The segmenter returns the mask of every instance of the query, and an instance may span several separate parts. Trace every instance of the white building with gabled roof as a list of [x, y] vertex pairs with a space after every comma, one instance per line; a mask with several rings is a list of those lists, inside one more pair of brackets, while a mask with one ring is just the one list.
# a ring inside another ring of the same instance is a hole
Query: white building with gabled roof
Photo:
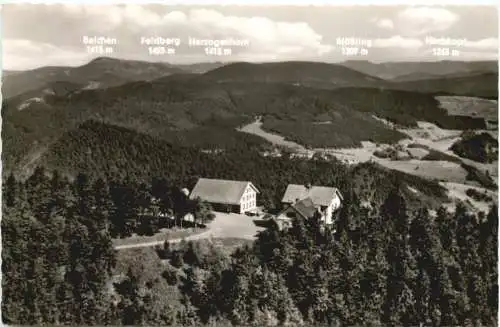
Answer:
[[214, 179], [200, 178], [193, 189], [189, 197], [190, 199], [194, 199], [198, 198], [211, 204], [214, 211], [234, 212], [238, 213], [253, 212], [257, 211], [257, 196], [260, 192], [250, 181], [241, 181]]
[[333, 224], [333, 213], [338, 210], [341, 206], [343, 198], [338, 188], [332, 187], [305, 185], [289, 184], [282, 199], [282, 204], [286, 207], [291, 206], [300, 201], [306, 199], [310, 199], [315, 207], [323, 215], [322, 220], [327, 224]]

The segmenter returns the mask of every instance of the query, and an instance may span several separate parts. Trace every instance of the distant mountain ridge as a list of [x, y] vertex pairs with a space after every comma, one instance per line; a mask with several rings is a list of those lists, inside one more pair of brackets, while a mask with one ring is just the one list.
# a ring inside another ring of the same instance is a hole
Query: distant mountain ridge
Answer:
[[338, 64], [318, 62], [295, 61], [259, 63], [237, 62], [232, 63], [214, 62], [176, 65], [162, 62], [151, 62], [132, 60], [125, 60], [106, 57], [99, 57], [82, 66], [75, 67], [53, 66], [24, 71], [4, 71], [2, 79], [2, 94], [5, 99], [41, 88], [53, 82], [66, 82], [83, 85], [82, 88], [104, 88], [142, 80], [154, 80], [165, 76], [185, 74], [202, 74], [207, 78], [218, 83], [237, 82], [282, 83], [318, 88], [355, 87], [393, 87], [393, 82], [403, 82], [432, 79], [463, 77], [488, 73], [498, 73], [498, 63], [491, 61], [465, 62], [451, 61], [429, 62], [400, 62], [374, 63], [367, 61], [348, 61]]
[[[369, 61], [355, 60], [351, 60], [340, 63], [344, 66], [361, 72], [384, 79], [397, 80], [398, 77], [415, 75], [420, 79], [432, 78], [436, 76], [444, 77], [449, 75], [462, 74], [498, 73], [498, 61], [451, 61], [415, 62], [396, 62], [374, 63]], [[406, 80], [409, 80], [407, 76]]]
[[327, 88], [349, 86], [376, 86], [384, 81], [379, 78], [371, 76], [337, 64], [333, 64], [318, 62], [294, 61], [284, 61], [286, 62], [268, 63], [255, 63], [241, 62], [229, 64], [207, 72], [204, 76], [220, 83], [237, 82], [279, 83], [290, 84], [300, 86], [323, 88]]
[[141, 80], [151, 80], [164, 76], [177, 73], [184, 73], [185, 71], [170, 64], [129, 60], [124, 60], [105, 57], [99, 57], [82, 66], [74, 67], [55, 66], [53, 67], [43, 67], [31, 70], [4, 75], [2, 78], [2, 93], [5, 99], [25, 92], [42, 88], [47, 84], [54, 82], [68, 82], [78, 84], [87, 85], [94, 83], [101, 87], [107, 87], [120, 85], [129, 82]]
[[[374, 119], [373, 115], [407, 126], [415, 126], [417, 120], [433, 122], [442, 127], [454, 129], [481, 128], [485, 123], [478, 118], [448, 116], [434, 97], [438, 95], [462, 95], [498, 98], [498, 81], [496, 73], [455, 73], [454, 78], [444, 77], [404, 81], [390, 81], [368, 75], [342, 65], [299, 61], [255, 64], [247, 63], [224, 64], [204, 73], [194, 73], [166, 63], [151, 63], [104, 58], [99, 58], [79, 67], [45, 67], [4, 77], [5, 87], [31, 88], [12, 97], [5, 97], [2, 110], [3, 120], [4, 162], [14, 166], [30, 158], [31, 154], [57, 140], [61, 134], [90, 119], [121, 126], [162, 139], [174, 139], [183, 144], [216, 147], [222, 145], [237, 147], [238, 139], [243, 137], [234, 130], [243, 124], [252, 122], [256, 116], [264, 116], [263, 127], [303, 144], [318, 147], [357, 146], [361, 140], [392, 141], [395, 137], [389, 128]], [[209, 66], [192, 66], [192, 70], [201, 71]], [[358, 133], [353, 126], [362, 128], [364, 133]], [[475, 64], [478, 68], [490, 64]], [[317, 122], [329, 122], [320, 126]]]
[[457, 74], [424, 79], [403, 81], [394, 81], [393, 84], [392, 89], [404, 90], [424, 93], [444, 95], [454, 95], [478, 97], [493, 99], [498, 99], [498, 73], [488, 72], [486, 73]]
[[177, 65], [175, 66], [189, 73], [198, 74], [202, 74], [207, 72], [211, 70], [219, 68], [228, 64], [230, 63], [218, 62], [209, 62], [205, 63], [201, 62], [203, 63], [185, 64]]

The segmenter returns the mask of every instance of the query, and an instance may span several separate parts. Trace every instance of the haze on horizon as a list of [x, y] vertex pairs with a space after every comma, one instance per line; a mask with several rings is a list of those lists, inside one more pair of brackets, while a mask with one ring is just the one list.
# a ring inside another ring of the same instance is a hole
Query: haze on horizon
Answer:
[[[228, 62], [317, 61], [334, 63], [350, 60], [363, 60], [376, 62], [456, 60], [463, 61], [498, 60], [498, 11], [490, 6], [314, 6], [305, 7], [285, 6], [192, 6], [148, 5], [14, 4], [7, 4], [2, 7], [2, 28], [3, 70], [25, 70], [45, 66], [78, 66], [98, 57], [167, 62], [173, 64], [185, 64], [205, 62]], [[206, 55], [203, 47], [188, 46], [188, 38], [248, 40], [250, 46], [232, 47], [231, 55], [220, 56]], [[432, 46], [425, 44], [426, 37], [447, 38], [466, 41], [462, 47], [443, 46], [459, 50], [459, 56], [438, 57], [433, 55]], [[151, 54], [149, 47], [163, 46], [141, 44], [141, 38], [159, 37], [181, 39], [175, 54]], [[368, 55], [344, 56], [336, 38], [352, 38], [371, 42], [371, 47], [361, 46], [368, 49]], [[86, 37], [98, 36], [117, 40], [117, 44], [106, 46], [113, 49], [112, 53], [91, 53], [82, 39]]]

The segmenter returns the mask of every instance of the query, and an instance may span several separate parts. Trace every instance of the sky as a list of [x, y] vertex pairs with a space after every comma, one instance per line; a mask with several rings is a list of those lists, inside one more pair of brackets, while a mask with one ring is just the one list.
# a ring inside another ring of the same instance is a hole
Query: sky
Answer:
[[[309, 6], [187, 5], [181, 6], [153, 4], [104, 5], [74, 4], [4, 4], [1, 9], [2, 55], [3, 70], [22, 70], [45, 66], [78, 66], [100, 56], [149, 61], [161, 61], [176, 64], [217, 61], [227, 62], [236, 61], [262, 62], [271, 61], [298, 60], [333, 62], [349, 60], [367, 60], [375, 62], [449, 60], [498, 60], [498, 9], [492, 6], [399, 6], [323, 5]], [[242, 46], [220, 46], [220, 55], [206, 54], [207, 46], [189, 46], [189, 37], [201, 40], [219, 40], [230, 39], [243, 42]], [[160, 38], [166, 41], [170, 38], [180, 40], [179, 46], [141, 43], [142, 38]], [[84, 42], [84, 38], [102, 37], [117, 43], [97, 48]], [[425, 42], [429, 37], [461, 42], [461, 45], [430, 45]], [[347, 38], [359, 44], [340, 46], [337, 38]]]

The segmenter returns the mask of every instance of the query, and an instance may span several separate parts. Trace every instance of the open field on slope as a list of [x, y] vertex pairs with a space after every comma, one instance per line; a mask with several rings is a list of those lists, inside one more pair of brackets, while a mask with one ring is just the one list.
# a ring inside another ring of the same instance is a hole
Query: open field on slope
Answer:
[[[429, 146], [429, 147], [442, 152], [447, 152], [453, 143], [460, 139], [460, 136], [463, 131], [457, 130], [447, 130], [439, 128], [437, 125], [427, 122], [420, 121], [417, 122], [418, 128], [399, 128], [399, 130], [413, 140], [413, 142]], [[448, 152], [452, 153], [451, 151]]]
[[[450, 148], [456, 141], [460, 140], [461, 131], [451, 130], [444, 130], [433, 124], [426, 122], [418, 122], [419, 128], [407, 129], [398, 129], [402, 132], [411, 137], [413, 143], [424, 145], [430, 148], [461, 160], [465, 164], [472, 166], [482, 171], [488, 171], [494, 180], [498, 178], [498, 162], [487, 164], [478, 162], [465, 158], [461, 158], [451, 151]], [[498, 139], [498, 132], [494, 131], [486, 131], [494, 137]]]
[[[443, 186], [448, 189], [452, 198], [461, 200], [469, 199], [464, 190], [475, 187], [465, 184], [474, 184], [467, 180], [468, 172], [462, 167], [461, 162], [472, 166], [483, 172], [487, 170], [493, 179], [497, 179], [498, 173], [497, 163], [489, 164], [483, 164], [459, 157], [449, 149], [453, 143], [460, 139], [462, 131], [456, 130], [445, 130], [431, 123], [418, 121], [416, 128], [397, 128], [400, 132], [406, 134], [408, 137], [398, 142], [399, 147], [403, 150], [402, 153], [408, 153], [410, 158], [403, 160], [392, 160], [388, 158], [379, 158], [373, 153], [392, 146], [387, 144], [377, 144], [367, 141], [361, 142], [362, 146], [357, 148], [337, 148], [307, 149], [298, 143], [287, 141], [280, 135], [262, 130], [260, 121], [244, 126], [240, 131], [260, 136], [278, 146], [283, 146], [291, 148], [299, 155], [311, 157], [315, 152], [328, 154], [347, 163], [355, 164], [370, 161], [376, 162], [387, 168], [430, 179], [435, 179], [443, 182]], [[481, 211], [490, 204], [478, 203], [475, 207]], [[394, 128], [391, 123], [377, 118], [380, 121]], [[428, 156], [433, 156], [432, 160]]]
[[498, 104], [496, 100], [492, 100], [474, 97], [458, 96], [437, 96], [436, 98], [440, 103], [441, 107], [447, 110], [449, 115], [459, 115], [485, 118], [483, 119], [498, 121]]
[[[498, 193], [493, 191], [484, 189], [484, 188], [467, 185], [462, 184], [458, 183], [446, 182], [440, 182], [441, 185], [448, 189], [448, 194], [450, 198], [454, 200], [453, 202], [448, 205], [452, 207], [458, 201], [463, 201], [469, 203], [476, 209], [480, 211], [487, 212], [489, 211], [490, 206], [494, 203], [498, 204]], [[493, 202], [477, 201], [468, 196], [465, 192], [469, 189], [473, 189], [486, 194], [493, 198]]]
[[263, 125], [262, 121], [259, 119], [240, 128], [236, 130], [247, 133], [259, 136], [265, 139], [273, 144], [282, 146], [299, 151], [306, 151], [305, 147], [295, 142], [287, 140], [282, 136], [274, 133], [270, 133], [262, 129], [262, 125]]
[[443, 180], [458, 183], [465, 183], [466, 181], [467, 172], [458, 164], [445, 161], [441, 161], [405, 160], [396, 161], [384, 160], [379, 163], [388, 168], [404, 172], [425, 178]]

